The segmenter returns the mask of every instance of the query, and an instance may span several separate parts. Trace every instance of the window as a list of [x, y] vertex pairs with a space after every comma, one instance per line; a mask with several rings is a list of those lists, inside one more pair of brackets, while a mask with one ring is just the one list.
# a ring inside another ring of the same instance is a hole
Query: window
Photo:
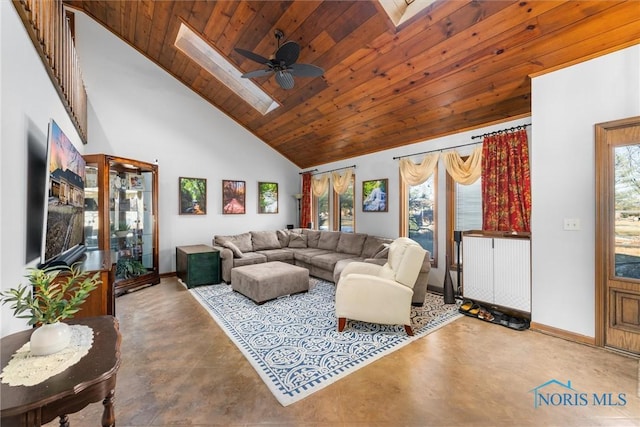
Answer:
[[218, 80], [243, 99], [259, 112], [264, 115], [279, 107], [279, 104], [251, 80], [242, 78], [242, 72], [229, 62], [215, 49], [205, 40], [186, 25], [181, 23], [174, 45], [178, 49], [188, 57], [210, 73]]
[[355, 175], [352, 175], [351, 181], [346, 191], [342, 194], [333, 193], [334, 206], [335, 230], [345, 232], [355, 232], [355, 194], [354, 190], [355, 186]]
[[400, 178], [401, 186], [401, 190], [400, 194], [404, 196], [401, 202], [401, 226], [400, 235], [408, 237], [419, 243], [422, 247], [430, 252], [432, 260], [432, 265], [435, 266], [437, 257], [437, 240], [436, 219], [437, 193], [436, 189], [437, 181], [436, 177], [437, 173], [437, 167], [432, 176], [423, 183], [415, 186], [407, 185]]
[[482, 181], [480, 177], [475, 183], [468, 185], [464, 185], [457, 183], [447, 174], [447, 215], [448, 219], [447, 242], [447, 253], [449, 257], [449, 261], [452, 268], [456, 268], [458, 249], [455, 239], [454, 231], [482, 230]]
[[[355, 232], [355, 196], [354, 192], [355, 184], [355, 175], [353, 175], [347, 189], [344, 193], [340, 195], [335, 192], [330, 182], [327, 190], [323, 195], [313, 197], [312, 212], [312, 217], [314, 220], [314, 229], [323, 230], [333, 230], [347, 232]], [[328, 197], [331, 191], [332, 197]]]
[[406, 0], [402, 1], [394, 0], [378, 0], [383, 9], [387, 14], [394, 24], [397, 27], [406, 22], [424, 10], [436, 0]]
[[474, 183], [469, 185], [464, 185], [454, 182], [454, 192], [455, 196], [454, 205], [454, 215], [455, 221], [453, 222], [454, 230], [464, 231], [467, 230], [480, 230], [482, 227], [482, 189], [481, 178]]
[[329, 191], [330, 185], [325, 192], [325, 193], [319, 196], [314, 196], [313, 201], [313, 206], [314, 208], [313, 215], [315, 226], [314, 228], [320, 230], [331, 230], [330, 204]]

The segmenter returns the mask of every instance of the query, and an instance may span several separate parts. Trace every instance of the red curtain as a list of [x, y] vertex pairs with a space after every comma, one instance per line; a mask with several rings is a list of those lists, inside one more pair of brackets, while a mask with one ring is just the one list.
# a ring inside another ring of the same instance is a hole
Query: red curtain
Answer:
[[311, 190], [311, 173], [303, 173], [302, 176], [302, 189], [301, 210], [300, 227], [306, 227], [312, 221], [311, 216], [312, 193]]
[[518, 131], [488, 136], [484, 138], [483, 145], [482, 170], [483, 224], [483, 230], [492, 231], [530, 231], [531, 197], [530, 168], [529, 164], [528, 141], [526, 131], [523, 129]]

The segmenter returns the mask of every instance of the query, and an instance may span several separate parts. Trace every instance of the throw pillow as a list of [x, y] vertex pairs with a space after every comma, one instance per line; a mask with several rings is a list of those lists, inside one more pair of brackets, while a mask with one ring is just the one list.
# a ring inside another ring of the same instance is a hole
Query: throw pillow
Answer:
[[227, 241], [231, 242], [240, 250], [244, 252], [249, 252], [253, 251], [253, 247], [250, 232], [240, 234], [231, 236], [215, 236], [215, 244], [221, 246]]
[[282, 248], [287, 247], [289, 243], [289, 236], [290, 232], [287, 230], [277, 230], [276, 233], [277, 236], [279, 241]]
[[244, 252], [249, 252], [253, 251], [253, 247], [251, 238], [251, 234], [247, 232], [233, 236], [230, 240], [233, 244], [237, 246], [240, 251]]
[[233, 243], [229, 241], [227, 241], [223, 243], [223, 247], [225, 247], [229, 249], [233, 252], [234, 258], [239, 258], [243, 256], [243, 254], [237, 246]]
[[380, 246], [379, 250], [377, 250], [373, 258], [375, 259], [378, 258], [387, 258], [388, 256], [389, 248], [389, 244], [388, 244], [385, 243]]
[[293, 248], [306, 248], [307, 246], [307, 236], [301, 234], [291, 233], [288, 247]]

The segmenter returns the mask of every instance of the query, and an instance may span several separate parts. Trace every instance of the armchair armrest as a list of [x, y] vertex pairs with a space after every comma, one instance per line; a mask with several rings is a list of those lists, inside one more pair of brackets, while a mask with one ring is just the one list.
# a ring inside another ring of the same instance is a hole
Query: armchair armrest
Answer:
[[347, 264], [343, 270], [340, 276], [341, 278], [351, 274], [363, 274], [375, 276], [379, 275], [382, 266], [376, 264], [363, 262], [354, 261]]

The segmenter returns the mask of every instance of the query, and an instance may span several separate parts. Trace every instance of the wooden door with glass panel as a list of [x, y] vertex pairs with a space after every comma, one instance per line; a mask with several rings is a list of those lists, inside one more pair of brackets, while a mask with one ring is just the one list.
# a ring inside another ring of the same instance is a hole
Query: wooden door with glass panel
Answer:
[[640, 117], [627, 119], [596, 125], [597, 191], [596, 271], [596, 282], [598, 291], [597, 308], [597, 339], [601, 345], [640, 355]]

